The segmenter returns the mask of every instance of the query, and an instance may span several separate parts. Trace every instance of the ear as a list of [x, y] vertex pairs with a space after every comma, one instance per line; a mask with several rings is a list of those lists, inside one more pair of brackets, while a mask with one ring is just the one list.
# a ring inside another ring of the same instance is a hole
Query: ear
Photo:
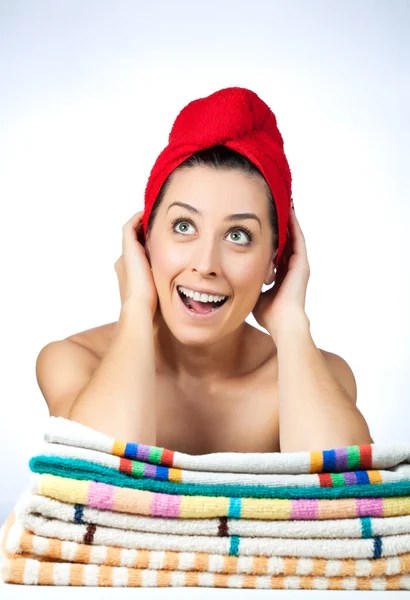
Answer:
[[150, 253], [150, 245], [149, 240], [147, 240], [144, 245], [145, 254], [149, 263], [149, 264], [151, 268]]
[[267, 272], [265, 278], [264, 282], [267, 286], [268, 285], [272, 284], [275, 280], [276, 276], [276, 271], [275, 258], [277, 254], [277, 251], [272, 254], [272, 255]]

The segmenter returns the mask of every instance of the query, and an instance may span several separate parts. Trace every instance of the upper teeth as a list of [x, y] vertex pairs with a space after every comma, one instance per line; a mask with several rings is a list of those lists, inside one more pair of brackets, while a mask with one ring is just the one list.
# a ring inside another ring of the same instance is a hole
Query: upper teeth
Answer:
[[178, 286], [178, 288], [182, 293], [191, 298], [198, 301], [205, 302], [215, 302], [220, 301], [228, 297], [227, 296], [207, 295], [209, 294], [196, 292], [187, 288], [181, 287], [183, 286]]

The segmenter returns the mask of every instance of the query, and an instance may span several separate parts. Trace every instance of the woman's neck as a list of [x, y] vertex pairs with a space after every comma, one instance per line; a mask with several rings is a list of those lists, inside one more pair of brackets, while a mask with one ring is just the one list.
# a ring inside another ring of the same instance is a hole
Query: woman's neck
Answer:
[[172, 375], [179, 382], [201, 379], [209, 383], [216, 381], [225, 380], [239, 374], [243, 365], [245, 355], [249, 326], [246, 322], [229, 334], [219, 339], [202, 343], [183, 343], [169, 330], [161, 315], [157, 314], [154, 320], [154, 342], [157, 356], [162, 370]]

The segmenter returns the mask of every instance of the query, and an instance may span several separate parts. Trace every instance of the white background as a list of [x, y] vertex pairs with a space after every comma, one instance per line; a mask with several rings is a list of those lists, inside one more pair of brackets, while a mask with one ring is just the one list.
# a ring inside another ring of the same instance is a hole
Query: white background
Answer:
[[1, 298], [2, 330], [0, 440], [1, 469], [0, 524], [6, 518], [29, 479], [28, 461], [41, 443], [48, 412], [34, 375], [38, 352], [46, 343], [118, 319], [120, 302], [114, 263], [121, 253], [122, 225], [143, 206], [143, 195], [150, 170], [166, 142], [175, 117], [188, 102], [234, 84], [252, 89], [269, 105], [277, 117], [292, 172], [296, 213], [305, 236], [311, 269], [306, 308], [316, 346], [341, 355], [352, 367], [358, 386], [358, 407], [366, 418], [375, 443], [410, 441], [409, 358], [409, 229], [410, 3], [405, 0], [282, 0], [156, 1], [152, 2], [88, 0], [32, 1], [0, 1], [0, 98]]

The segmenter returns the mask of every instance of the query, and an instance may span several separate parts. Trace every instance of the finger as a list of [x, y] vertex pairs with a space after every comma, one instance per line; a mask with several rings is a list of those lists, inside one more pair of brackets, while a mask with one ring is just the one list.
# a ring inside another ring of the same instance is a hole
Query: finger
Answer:
[[117, 273], [117, 271], [118, 269], [122, 268], [123, 260], [123, 255], [121, 255], [114, 264], [114, 268]]
[[143, 246], [143, 240], [138, 238], [141, 234], [142, 220], [142, 216], [145, 210], [141, 210], [135, 214], [127, 221], [123, 227], [123, 243], [127, 243], [127, 240], [131, 240], [135, 242], [141, 243]]
[[275, 287], [278, 288], [281, 284], [285, 278], [288, 270], [288, 261], [286, 258], [282, 257], [282, 258], [278, 267], [275, 279]]
[[125, 224], [122, 229], [126, 228], [126, 229], [135, 227], [139, 221], [141, 221], [142, 216], [145, 210], [141, 210], [133, 215]]
[[292, 235], [293, 245], [294, 250], [296, 254], [306, 255], [307, 254], [305, 237], [303, 233], [298, 220], [294, 212], [295, 211], [290, 210], [290, 216], [289, 223]]
[[280, 265], [289, 261], [290, 257], [293, 253], [293, 244], [291, 235], [289, 229], [287, 229], [286, 235], [286, 239], [282, 254], [280, 261]]

